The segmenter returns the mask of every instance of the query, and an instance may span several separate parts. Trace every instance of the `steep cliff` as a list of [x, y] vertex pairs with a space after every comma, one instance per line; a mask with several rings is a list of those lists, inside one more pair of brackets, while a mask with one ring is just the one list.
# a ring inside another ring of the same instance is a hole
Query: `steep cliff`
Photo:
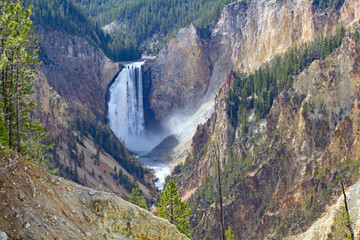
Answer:
[[[183, 162], [191, 144], [191, 138], [195, 132], [196, 124], [202, 124], [210, 117], [214, 107], [214, 98], [229, 72], [233, 69], [240, 72], [250, 73], [276, 56], [283, 53], [299, 44], [313, 40], [321, 34], [326, 35], [334, 33], [339, 24], [347, 28], [359, 19], [359, 2], [352, 0], [346, 0], [343, 5], [324, 9], [313, 5], [311, 0], [291, 0], [287, 1], [269, 0], [259, 1], [241, 1], [227, 5], [222, 12], [221, 17], [208, 39], [201, 39], [195, 26], [182, 29], [176, 39], [172, 40], [163, 50], [156, 59], [147, 63], [144, 76], [146, 89], [145, 96], [145, 110], [148, 126], [157, 128], [161, 126], [171, 130], [179, 145], [164, 149], [165, 143], [158, 147], [164, 150], [155, 158], [162, 160], [177, 162]], [[197, 54], [192, 52], [198, 48]], [[195, 88], [191, 86], [202, 86]]]
[[105, 96], [108, 88], [111, 81], [120, 69], [119, 64], [111, 62], [100, 49], [96, 49], [85, 40], [79, 37], [66, 34], [60, 31], [47, 31], [42, 28], [38, 28], [40, 44], [40, 56], [44, 63], [41, 69], [44, 73], [49, 83], [60, 95], [64, 97], [75, 107], [81, 109], [88, 109], [98, 116], [105, 118], [106, 103]]
[[171, 225], [168, 221], [153, 215], [149, 212], [127, 202], [112, 194], [87, 188], [61, 178], [50, 175], [12, 153], [10, 157], [1, 158], [0, 165], [0, 214], [0, 233], [5, 234], [11, 239], [139, 239], [175, 239], [189, 239], [178, 232], [175, 226]]
[[[53, 153], [51, 157], [53, 166], [60, 170], [60, 175], [76, 181], [88, 187], [108, 189], [112, 192], [122, 196], [128, 195], [132, 187], [137, 185], [147, 199], [154, 199], [156, 188], [152, 179], [152, 173], [146, 172], [141, 178], [134, 173], [123, 167], [127, 164], [140, 167], [139, 161], [127, 153], [124, 147], [125, 154], [121, 156], [122, 162], [117, 161], [112, 153], [101, 149], [98, 142], [89, 134], [85, 136], [74, 123], [78, 121], [79, 113], [77, 109], [72, 106], [70, 101], [56, 92], [54, 88], [49, 85], [43, 73], [40, 70], [34, 81], [34, 93], [32, 97], [37, 106], [31, 114], [32, 118], [38, 119], [44, 124], [46, 131], [50, 132], [50, 137], [55, 144]], [[105, 128], [98, 119], [98, 122], [93, 122], [94, 128]], [[99, 156], [100, 164], [95, 164], [94, 157], [98, 151], [100, 152]], [[84, 154], [84, 163], [79, 165], [79, 157], [82, 151]], [[119, 141], [112, 135], [108, 141], [114, 142]], [[121, 172], [125, 177], [127, 181], [118, 177]], [[91, 120], [87, 119], [86, 125], [91, 124]], [[95, 119], [92, 115], [88, 115], [87, 118]], [[74, 155], [74, 149], [78, 152]], [[70, 149], [70, 144], [73, 149]], [[75, 171], [75, 164], [77, 167]]]
[[[83, 39], [76, 36], [71, 36], [59, 31], [46, 31], [42, 28], [38, 28], [40, 39], [40, 56], [44, 63], [34, 81], [34, 90], [33, 99], [37, 106], [31, 117], [41, 120], [55, 144], [52, 156], [52, 164], [60, 170], [60, 175], [78, 182], [88, 187], [108, 189], [116, 194], [124, 196], [130, 192], [132, 187], [137, 186], [148, 199], [154, 199], [156, 188], [152, 179], [152, 174], [142, 168], [139, 161], [134, 157], [130, 156], [122, 144], [111, 132], [104, 123], [106, 108], [106, 96], [109, 84], [119, 70], [119, 64], [111, 62], [101, 51], [94, 48]], [[104, 134], [112, 144], [108, 144], [108, 149], [104, 150], [101, 142]], [[99, 152], [99, 163], [95, 163], [95, 156]], [[83, 163], [78, 161], [84, 156]], [[79, 126], [79, 121], [83, 123]]]
[[[344, 199], [343, 195], [337, 199], [336, 203], [329, 207], [323, 215], [305, 232], [301, 234], [289, 236], [287, 239], [299, 240], [304, 239], [314, 240], [319, 239], [325, 239], [329, 237], [334, 232], [332, 228], [334, 224], [334, 220], [338, 218], [338, 211], [340, 207], [344, 205]], [[360, 237], [360, 219], [355, 217], [360, 215], [360, 210], [359, 206], [360, 194], [359, 187], [360, 189], [360, 182], [357, 183], [347, 189], [346, 188], [346, 193], [348, 201], [349, 213], [352, 218], [355, 224], [353, 230], [359, 234], [355, 237]]]
[[248, 4], [242, 1], [227, 5], [223, 11], [221, 18], [218, 22], [214, 30], [211, 38], [210, 47], [211, 62], [213, 66], [213, 74], [210, 82], [214, 85], [209, 89], [217, 91], [215, 87], [221, 85], [229, 71], [233, 68], [246, 72], [251, 72], [259, 67], [264, 63], [302, 42], [308, 42], [320, 34], [328, 35], [333, 32], [340, 23], [346, 28], [359, 19], [359, 15], [358, 11], [359, 5], [358, 1], [350, 0], [345, 1], [344, 5], [339, 9], [320, 9], [314, 6], [312, 0], [294, 0], [288, 1], [266, 0], [252, 1]]
[[221, 17], [212, 32], [210, 39], [201, 39], [193, 26], [181, 30], [175, 39], [171, 40], [154, 61], [148, 63], [146, 78], [149, 83], [148, 102], [147, 111], [151, 113], [153, 118], [164, 123], [176, 113], [192, 115], [197, 110], [200, 104], [213, 99], [231, 69], [240, 70], [246, 72], [250, 72], [256, 69], [266, 62], [300, 43], [312, 40], [320, 34], [327, 35], [335, 30], [340, 23], [346, 28], [359, 19], [359, 3], [355, 0], [346, 0], [341, 9], [321, 9], [312, 5], [313, 0], [289, 0], [285, 1], [271, 0], [263, 0], [259, 1], [241, 1], [227, 5], [222, 12]]
[[65, 132], [69, 127], [69, 122], [71, 118], [70, 109], [66, 100], [56, 92], [54, 88], [50, 87], [45, 76], [40, 70], [38, 74], [35, 78], [33, 87], [34, 91], [32, 99], [37, 106], [32, 114], [32, 118], [40, 119], [53, 138]]
[[195, 109], [197, 104], [207, 91], [211, 74], [211, 67], [207, 43], [205, 40], [201, 39], [195, 26], [192, 25], [188, 28], [184, 28], [179, 31], [176, 38], [172, 39], [161, 51], [155, 60], [148, 61], [145, 75], [148, 86], [145, 101], [145, 112], [152, 113], [147, 119], [148, 121], [150, 116], [156, 120], [160, 120], [169, 119], [172, 115], [176, 113], [180, 115], [185, 113], [191, 113]]
[[193, 194], [191, 202], [194, 213], [192, 223], [195, 228], [193, 238], [198, 239], [217, 239], [217, 222], [210, 219], [218, 217], [217, 201], [218, 197], [215, 190], [216, 169], [214, 149], [218, 146], [222, 167], [225, 208], [225, 222], [231, 227], [238, 238], [253, 239], [265, 237], [279, 237], [303, 232], [326, 210], [326, 206], [334, 200], [338, 193], [340, 175], [345, 179], [349, 186], [359, 180], [360, 159], [358, 102], [360, 77], [360, 47], [353, 38], [349, 37], [343, 40], [341, 47], [323, 61], [316, 61], [306, 70], [294, 78], [294, 88], [281, 93], [275, 100], [266, 121], [256, 120], [250, 111], [249, 124], [249, 133], [245, 135], [241, 132], [241, 125], [233, 121], [228, 113], [229, 105], [226, 94], [236, 76], [232, 72], [215, 100], [215, 110], [212, 116], [205, 124], [198, 127], [186, 164], [175, 168], [174, 175], [180, 186], [184, 197], [188, 199]]

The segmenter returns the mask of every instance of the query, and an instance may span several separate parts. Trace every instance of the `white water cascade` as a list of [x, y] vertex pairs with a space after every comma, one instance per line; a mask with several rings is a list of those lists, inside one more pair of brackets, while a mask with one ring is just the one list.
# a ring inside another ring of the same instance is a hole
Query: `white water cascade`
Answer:
[[141, 141], [143, 140], [145, 127], [144, 122], [143, 97], [142, 66], [145, 62], [136, 62], [125, 65], [110, 88], [110, 99], [108, 103], [108, 118], [110, 127], [117, 137], [125, 142], [126, 147], [133, 151], [144, 150], [141, 145]]
[[[135, 62], [126, 64], [109, 89], [110, 97], [108, 104], [108, 118], [110, 127], [117, 137], [123, 141], [128, 149], [140, 155], [149, 151], [161, 141], [162, 137], [149, 134], [146, 134], [144, 120], [143, 97], [142, 66], [145, 62]], [[170, 174], [170, 166], [163, 164], [154, 162], [152, 158], [145, 158], [139, 157], [140, 161], [145, 165], [154, 170], [156, 178], [158, 179], [155, 183], [158, 188], [162, 189], [166, 176]]]

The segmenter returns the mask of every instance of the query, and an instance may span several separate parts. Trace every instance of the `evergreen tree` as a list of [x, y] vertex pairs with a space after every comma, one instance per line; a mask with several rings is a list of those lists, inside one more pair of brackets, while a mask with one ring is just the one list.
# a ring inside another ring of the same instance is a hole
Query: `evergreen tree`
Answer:
[[232, 234], [232, 230], [230, 226], [228, 226], [228, 228], [225, 232], [226, 240], [234, 240], [234, 235]]
[[23, 6], [22, 1], [12, 1], [0, 0], [0, 29], [1, 33], [0, 46], [1, 57], [0, 60], [0, 77], [1, 81], [0, 88], [0, 106], [2, 111], [0, 113], [0, 131], [1, 135], [0, 140], [0, 144], [20, 153], [23, 157], [40, 166], [44, 165], [49, 154], [45, 153], [53, 146], [46, 143], [48, 135], [44, 130], [39, 121], [32, 120], [29, 115], [36, 106], [30, 99], [32, 93], [33, 79], [37, 72], [38, 60], [38, 51], [36, 37], [33, 33], [32, 23], [30, 19], [31, 11], [31, 6], [27, 7]]
[[94, 161], [94, 165], [100, 166], [100, 152], [97, 150], [96, 154], [94, 156], [95, 160]]
[[240, 122], [241, 126], [241, 132], [244, 136], [248, 131], [248, 120], [249, 116], [248, 116], [246, 108], [243, 108], [243, 110], [241, 114]]
[[79, 156], [78, 161], [79, 167], [84, 167], [85, 161], [85, 155], [83, 150], [82, 150]]
[[172, 179], [170, 179], [160, 199], [160, 203], [158, 205], [158, 212], [160, 217], [167, 219], [171, 223], [175, 225], [179, 231], [189, 237], [190, 237], [190, 225], [189, 221], [190, 211], [186, 202], [182, 202], [178, 192], [178, 189]]
[[77, 166], [75, 163], [74, 167], [73, 178], [75, 182], [79, 183], [79, 179]]
[[342, 239], [347, 239], [354, 240], [354, 235], [353, 228], [355, 224], [354, 221], [351, 220], [351, 217], [349, 213], [346, 209], [345, 206], [341, 206], [339, 210], [338, 211], [338, 217], [335, 219], [334, 224], [336, 228], [336, 230], [335, 235]]
[[131, 203], [136, 205], [144, 209], [147, 209], [147, 206], [146, 206], [144, 198], [141, 196], [140, 195], [139, 190], [137, 187], [132, 189], [132, 193], [131, 194], [126, 197], [128, 197], [128, 201]]
[[[134, 160], [128, 152], [123, 142], [116, 138], [116, 137], [111, 130], [108, 125], [104, 125], [101, 121], [97, 121], [95, 117], [91, 114], [87, 113], [83, 113], [77, 112], [77, 118], [75, 122], [75, 126], [79, 133], [84, 136], [91, 136], [94, 140], [97, 146], [98, 146], [108, 153], [127, 171], [132, 174], [136, 174], [137, 178], [144, 179], [144, 170], [141, 165], [139, 161]], [[95, 165], [100, 165], [100, 152], [92, 156]], [[131, 191], [132, 187], [128, 190]]]
[[232, 86], [228, 91], [226, 97], [228, 105], [228, 116], [235, 124], [238, 120], [244, 134], [248, 129], [246, 122], [246, 112], [243, 111], [244, 107], [248, 111], [254, 108], [257, 119], [264, 118], [270, 111], [273, 101], [281, 91], [286, 91], [293, 86], [293, 77], [300, 72], [309, 67], [314, 60], [319, 59], [325, 59], [332, 51], [340, 46], [345, 34], [345, 29], [340, 25], [337, 29], [336, 34], [325, 37], [321, 35], [317, 37], [314, 41], [308, 43], [304, 43], [291, 49], [281, 56], [277, 56], [271, 61], [263, 65], [257, 70], [249, 75], [241, 74], [237, 74], [236, 78], [233, 82]]
[[347, 198], [344, 185], [342, 178], [340, 178], [341, 182], [340, 180], [343, 195], [344, 199], [344, 203], [345, 205], [340, 207], [339, 211], [338, 209], [338, 214], [339, 216], [335, 219], [334, 224], [336, 228], [336, 232], [335, 235], [340, 238], [354, 240], [355, 236], [353, 228], [355, 224], [354, 225], [354, 221], [351, 220], [351, 217], [348, 209]]
[[221, 235], [221, 239], [224, 240], [225, 240], [224, 220], [223, 207], [223, 199], [222, 190], [221, 177], [220, 152], [219, 145], [216, 145], [214, 151], [214, 153], [216, 161], [218, 176], [218, 189], [220, 208], [220, 221]]

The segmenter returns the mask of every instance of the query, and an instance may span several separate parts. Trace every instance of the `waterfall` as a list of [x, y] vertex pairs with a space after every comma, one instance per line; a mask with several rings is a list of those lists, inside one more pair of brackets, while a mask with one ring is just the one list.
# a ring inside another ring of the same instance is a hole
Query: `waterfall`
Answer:
[[139, 148], [139, 139], [144, 138], [144, 132], [145, 128], [144, 121], [143, 98], [142, 66], [145, 62], [133, 62], [135, 63], [126, 64], [113, 83], [110, 88], [110, 99], [108, 103], [108, 118], [110, 127], [117, 137], [125, 142], [125, 145], [132, 150]]
[[[151, 134], [145, 132], [143, 100], [142, 66], [145, 62], [133, 62], [125, 65], [121, 72], [119, 73], [114, 82], [109, 88], [110, 98], [108, 104], [108, 118], [110, 127], [117, 137], [122, 140], [127, 148], [139, 154], [140, 155], [151, 150], [155, 146], [164, 138], [163, 136]], [[169, 165], [154, 162], [152, 158], [139, 158], [142, 164], [154, 170], [156, 178], [157, 178], [156, 185], [159, 189], [162, 189], [166, 176], [170, 174], [171, 169]]]

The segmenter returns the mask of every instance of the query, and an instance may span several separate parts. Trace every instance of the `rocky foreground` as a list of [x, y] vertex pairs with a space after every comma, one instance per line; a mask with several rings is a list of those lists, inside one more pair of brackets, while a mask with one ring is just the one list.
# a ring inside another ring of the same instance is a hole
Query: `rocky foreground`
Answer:
[[166, 220], [157, 217], [149, 212], [129, 203], [113, 194], [88, 188], [49, 174], [17, 156], [15, 153], [5, 158], [1, 157], [0, 168], [0, 239], [47, 239], [159, 239], [188, 239], [184, 235], [180, 234], [175, 227]]

